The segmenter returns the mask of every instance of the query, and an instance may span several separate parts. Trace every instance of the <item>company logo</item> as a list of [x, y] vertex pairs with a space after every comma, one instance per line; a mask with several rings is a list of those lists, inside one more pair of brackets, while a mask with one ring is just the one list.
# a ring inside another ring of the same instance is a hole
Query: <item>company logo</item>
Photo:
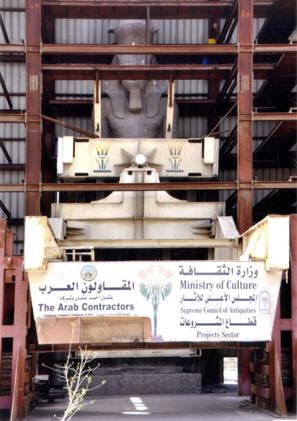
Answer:
[[85, 281], [93, 281], [97, 276], [97, 269], [92, 265], [87, 265], [83, 267], [80, 274], [81, 274], [81, 278]]
[[110, 144], [106, 143], [99, 142], [95, 142], [96, 158], [96, 160], [98, 164], [98, 170], [106, 170], [106, 166], [108, 162], [108, 157], [110, 146]]
[[177, 143], [168, 143], [167, 145], [168, 147], [170, 156], [169, 160], [172, 169], [177, 170], [179, 167], [182, 161], [181, 155], [183, 147], [183, 144]]
[[259, 301], [259, 307], [260, 313], [265, 314], [269, 314], [270, 312], [270, 295], [268, 291], [264, 290], [260, 292]]

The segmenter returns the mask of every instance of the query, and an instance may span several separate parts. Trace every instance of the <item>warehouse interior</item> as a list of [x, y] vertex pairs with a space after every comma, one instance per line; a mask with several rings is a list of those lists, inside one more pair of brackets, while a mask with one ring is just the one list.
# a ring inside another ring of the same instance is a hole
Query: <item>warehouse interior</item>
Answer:
[[[97, 179], [80, 176], [79, 180], [57, 177], [58, 137], [98, 139], [100, 129], [94, 125], [96, 105], [104, 99], [99, 93], [100, 81], [166, 81], [168, 88], [166, 95], [179, 110], [173, 117], [176, 138], [199, 140], [211, 135], [219, 139], [219, 170], [216, 177], [202, 178], [194, 174], [185, 178], [165, 178], [157, 185], [137, 181], [128, 187], [136, 192], [165, 191], [174, 198], [191, 202], [224, 202], [225, 215], [234, 219], [238, 232], [242, 234], [269, 215], [288, 215], [290, 226], [290, 269], [283, 272], [279, 298], [271, 342], [265, 344], [232, 342], [207, 344], [198, 342], [157, 343], [93, 344], [95, 349], [106, 353], [107, 366], [117, 368], [121, 365], [137, 371], [137, 366], [153, 367], [181, 365], [185, 372], [202, 374], [202, 387], [223, 382], [223, 357], [238, 357], [238, 394], [249, 395], [254, 404], [282, 415], [296, 408], [297, 362], [297, 250], [296, 89], [297, 40], [296, 27], [296, 1], [288, 0], [125, 1], [119, 0], [2, 0], [0, 7], [0, 217], [1, 265], [0, 306], [2, 314], [1, 339], [0, 409], [9, 409], [20, 417], [30, 411], [36, 397], [32, 382], [36, 369], [44, 361], [61, 361], [68, 345], [39, 345], [37, 339], [27, 276], [23, 270], [24, 242], [24, 221], [26, 216], [51, 216], [52, 203], [88, 203], [121, 191], [119, 177]], [[105, 247], [95, 250], [95, 261], [207, 260], [209, 253], [208, 245], [191, 248], [176, 244], [157, 247]], [[141, 45], [115, 42], [114, 21], [142, 20], [146, 29], [145, 40]], [[146, 57], [141, 65], [132, 60], [124, 65], [115, 61], [114, 56]], [[144, 355], [138, 358], [126, 358], [137, 351]], [[159, 352], [158, 357], [152, 358], [153, 352]], [[155, 27], [153, 37], [149, 29]], [[154, 63], [148, 60], [153, 55]]]

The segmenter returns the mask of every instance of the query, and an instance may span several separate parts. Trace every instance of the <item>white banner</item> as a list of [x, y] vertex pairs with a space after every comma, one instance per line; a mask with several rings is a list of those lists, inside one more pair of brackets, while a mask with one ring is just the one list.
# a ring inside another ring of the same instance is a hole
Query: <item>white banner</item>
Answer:
[[197, 342], [242, 341], [270, 341], [281, 278], [281, 271], [267, 273], [262, 262], [173, 261], [128, 261], [124, 262], [49, 262], [47, 272], [30, 272], [29, 277], [32, 300], [35, 319], [50, 317], [95, 316], [127, 316], [150, 317], [152, 324], [152, 341], [193, 341]]

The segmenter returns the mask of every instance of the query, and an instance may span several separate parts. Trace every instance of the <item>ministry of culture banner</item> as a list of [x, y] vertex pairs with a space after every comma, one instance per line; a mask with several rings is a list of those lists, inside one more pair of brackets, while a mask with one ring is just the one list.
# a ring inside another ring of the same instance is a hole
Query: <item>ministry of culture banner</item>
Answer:
[[52, 317], [105, 316], [127, 316], [150, 317], [152, 324], [151, 341], [262, 341], [270, 340], [281, 279], [281, 271], [266, 272], [263, 262], [173, 261], [130, 261], [126, 262], [50, 262], [46, 272], [30, 272], [29, 277], [35, 319]]

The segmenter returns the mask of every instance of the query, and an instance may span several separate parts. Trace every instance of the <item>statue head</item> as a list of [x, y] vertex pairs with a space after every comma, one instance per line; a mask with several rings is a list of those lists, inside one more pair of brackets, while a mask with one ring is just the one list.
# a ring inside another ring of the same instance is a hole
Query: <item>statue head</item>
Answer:
[[[115, 40], [116, 44], [129, 45], [145, 45], [147, 34], [145, 20], [122, 20], [118, 21], [112, 21], [110, 30], [115, 34]], [[142, 108], [142, 95], [145, 90], [147, 83], [145, 80], [124, 80], [120, 83], [127, 92], [129, 96], [129, 110], [132, 112], [139, 112]], [[117, 65], [123, 65], [127, 66], [132, 65], [140, 66], [148, 64], [155, 64], [156, 62], [153, 56], [149, 55], [133, 54], [128, 55], [124, 54], [118, 54], [113, 59], [112, 64]], [[150, 38], [149, 42], [153, 42], [153, 37], [157, 30], [156, 26], [150, 25], [150, 29], [149, 34]]]

